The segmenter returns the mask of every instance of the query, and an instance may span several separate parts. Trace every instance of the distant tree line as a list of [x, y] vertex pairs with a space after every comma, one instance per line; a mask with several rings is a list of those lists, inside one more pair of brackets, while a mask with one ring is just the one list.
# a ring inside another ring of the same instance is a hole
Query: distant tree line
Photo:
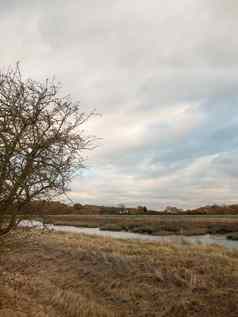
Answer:
[[174, 207], [168, 207], [161, 211], [150, 210], [144, 206], [140, 206], [133, 208], [128, 208], [124, 205], [119, 204], [118, 206], [101, 206], [85, 204], [76, 203], [72, 206], [62, 202], [56, 201], [38, 200], [40, 201], [34, 201], [25, 206], [24, 210], [22, 210], [22, 214], [29, 215], [57, 215], [63, 214], [102, 215], [106, 214], [125, 215], [164, 215], [170, 214], [171, 215], [214, 215], [231, 214], [238, 215], [238, 205], [230, 205], [222, 206], [216, 205], [206, 206], [194, 209], [182, 210], [178, 209]]

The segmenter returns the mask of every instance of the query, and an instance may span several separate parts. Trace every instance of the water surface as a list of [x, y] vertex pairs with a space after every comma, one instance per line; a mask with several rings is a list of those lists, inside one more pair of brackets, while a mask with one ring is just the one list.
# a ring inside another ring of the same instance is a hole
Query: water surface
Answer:
[[[205, 245], [219, 245], [231, 249], [238, 249], [238, 241], [227, 240], [226, 235], [209, 235], [211, 234], [192, 236], [176, 235], [158, 236], [120, 231], [113, 231], [101, 230], [98, 228], [85, 228], [81, 227], [67, 226], [47, 225], [48, 229], [60, 232], [80, 233], [81, 234], [92, 235], [115, 238], [120, 239], [130, 239], [146, 241], [150, 241], [164, 243], [184, 244]], [[24, 220], [18, 225], [24, 227], [34, 227], [40, 229], [44, 227], [42, 223], [38, 221], [33, 221]]]

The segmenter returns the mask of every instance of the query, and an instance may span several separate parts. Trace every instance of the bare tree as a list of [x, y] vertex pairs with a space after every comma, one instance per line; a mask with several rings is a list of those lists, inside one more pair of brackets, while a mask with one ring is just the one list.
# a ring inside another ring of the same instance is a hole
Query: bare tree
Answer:
[[126, 213], [127, 211], [127, 210], [124, 204], [123, 203], [119, 203], [118, 206], [120, 214], [121, 213]]
[[18, 66], [0, 74], [0, 235], [6, 234], [15, 226], [18, 215], [22, 213], [25, 207], [30, 201], [64, 193], [74, 172], [83, 167], [82, 151], [90, 147], [92, 138], [85, 136], [80, 127], [87, 121], [92, 114], [87, 114], [81, 111], [78, 103], [72, 102], [69, 96], [63, 98], [59, 93], [59, 85], [52, 81], [37, 82], [30, 79], [23, 80]]

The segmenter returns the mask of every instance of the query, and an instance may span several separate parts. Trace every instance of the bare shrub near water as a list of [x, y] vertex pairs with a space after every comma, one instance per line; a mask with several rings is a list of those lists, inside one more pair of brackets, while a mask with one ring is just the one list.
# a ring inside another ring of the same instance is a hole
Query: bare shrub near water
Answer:
[[45, 199], [65, 192], [74, 172], [83, 167], [83, 160], [82, 151], [90, 148], [92, 138], [84, 135], [81, 127], [93, 113], [87, 114], [82, 112], [78, 102], [74, 103], [69, 96], [60, 96], [60, 86], [53, 80], [46, 80], [42, 82], [38, 82], [31, 79], [23, 79], [18, 64], [15, 69], [0, 73], [0, 235], [4, 235], [14, 227], [17, 219], [23, 211], [25, 206], [35, 199]]

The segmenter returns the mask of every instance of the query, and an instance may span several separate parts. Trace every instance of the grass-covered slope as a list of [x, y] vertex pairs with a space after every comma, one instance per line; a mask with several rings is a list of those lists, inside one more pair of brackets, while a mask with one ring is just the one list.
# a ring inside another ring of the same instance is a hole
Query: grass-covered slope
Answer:
[[203, 247], [185, 246], [179, 247], [142, 242], [113, 240], [109, 238], [93, 237], [60, 233], [42, 233], [34, 231], [18, 231], [11, 234], [0, 245], [0, 316], [72, 317], [123, 316], [191, 317], [195, 316], [208, 317], [238, 317], [238, 252], [227, 251], [219, 247]]

